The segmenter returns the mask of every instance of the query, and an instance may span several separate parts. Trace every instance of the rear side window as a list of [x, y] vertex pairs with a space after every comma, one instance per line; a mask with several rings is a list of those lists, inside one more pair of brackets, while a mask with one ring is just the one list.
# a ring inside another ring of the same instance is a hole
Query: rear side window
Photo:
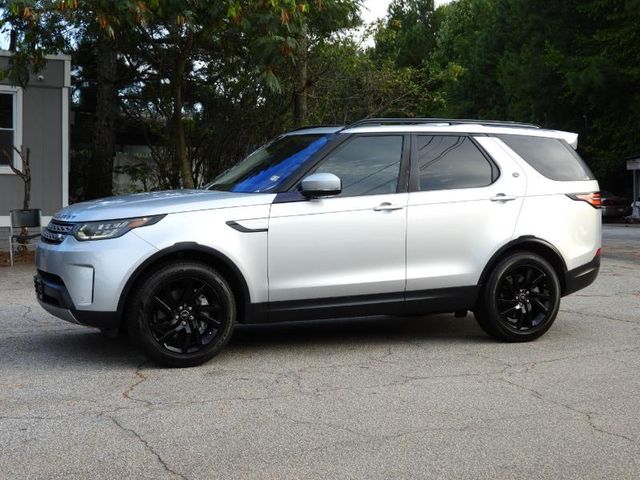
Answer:
[[493, 166], [476, 146], [470, 138], [462, 136], [453, 136], [437, 135], [433, 136], [417, 135], [417, 148], [420, 185], [420, 191], [426, 191], [482, 187], [490, 185], [498, 175]]
[[574, 181], [595, 180], [590, 170], [574, 149], [563, 140], [553, 138], [516, 135], [497, 135], [501, 140], [538, 172], [549, 179], [559, 181]]

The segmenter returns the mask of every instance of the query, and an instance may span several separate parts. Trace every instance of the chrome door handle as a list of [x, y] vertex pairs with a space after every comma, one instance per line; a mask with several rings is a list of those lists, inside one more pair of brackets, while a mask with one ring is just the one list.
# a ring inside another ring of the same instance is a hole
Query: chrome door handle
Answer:
[[378, 206], [373, 209], [375, 211], [391, 211], [403, 209], [405, 207], [402, 205], [392, 204], [388, 202], [383, 202]]
[[489, 199], [493, 202], [498, 202], [502, 203], [510, 201], [516, 200], [515, 196], [506, 195], [503, 193], [499, 193]]

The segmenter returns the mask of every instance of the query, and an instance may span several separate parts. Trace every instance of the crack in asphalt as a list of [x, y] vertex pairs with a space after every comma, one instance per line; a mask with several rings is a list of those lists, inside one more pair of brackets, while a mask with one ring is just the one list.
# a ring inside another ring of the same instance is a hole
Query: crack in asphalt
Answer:
[[149, 360], [145, 360], [137, 366], [134, 374], [137, 379], [134, 383], [130, 384], [122, 393], [122, 397], [127, 400], [138, 402], [142, 403], [149, 407], [153, 406], [153, 403], [147, 400], [131, 396], [134, 390], [149, 378], [142, 373], [142, 368]]
[[44, 416], [0, 416], [0, 420], [58, 420], [68, 418], [76, 415], [64, 415], [62, 416], [50, 416], [52, 417]]
[[568, 313], [572, 314], [581, 315], [592, 318], [605, 319], [619, 322], [626, 323], [638, 326], [639, 322], [614, 317], [598, 313], [590, 313], [577, 310], [569, 310], [564, 308], [559, 312], [564, 313]]
[[622, 439], [632, 444], [636, 444], [636, 440], [633, 439], [624, 435], [609, 431], [597, 425], [593, 417], [597, 412], [586, 412], [564, 403], [546, 397], [536, 390], [519, 384], [502, 377], [501, 376], [498, 380], [517, 388], [527, 392], [536, 398], [545, 402], [547, 402], [578, 414], [584, 418], [586, 422], [593, 430], [606, 435]]
[[572, 294], [573, 297], [594, 298], [619, 298], [620, 296], [619, 294], [613, 295], [590, 294], [581, 294], [576, 293]]
[[[419, 375], [413, 375], [398, 373], [392, 375], [398, 379], [389, 382], [358, 386], [330, 387], [309, 389], [305, 389], [300, 373], [328, 369], [359, 367], [371, 367], [365, 362], [341, 363], [336, 364], [312, 366], [280, 372], [274, 371], [262, 372], [276, 377], [273, 383], [279, 383], [282, 378], [292, 381], [293, 385], [289, 393], [268, 395], [247, 396], [237, 395], [199, 400], [151, 401], [132, 396], [132, 391], [149, 378], [142, 373], [142, 368], [147, 362], [140, 363], [135, 373], [137, 381], [131, 384], [122, 394], [123, 398], [140, 403], [149, 408], [195, 405], [201, 405], [240, 401], [249, 402], [295, 398], [300, 397], [321, 397], [338, 391], [356, 391], [388, 388], [402, 386], [415, 382], [432, 380], [498, 376], [502, 375], [513, 369], [519, 369], [517, 373], [525, 373], [539, 365], [566, 360], [608, 355], [621, 352], [634, 351], [638, 349], [618, 349], [618, 350], [598, 352], [516, 364], [509, 363], [503, 360], [477, 353], [469, 354], [476, 357], [502, 364], [502, 369], [479, 372], [447, 374]], [[252, 373], [242, 369], [219, 369], [214, 372], [207, 372], [207, 374], [222, 373]], [[369, 355], [368, 360], [390, 365], [399, 363], [395, 361], [383, 360]], [[387, 358], [393, 355], [389, 346], [386, 354], [381, 358]]]
[[311, 426], [325, 426], [334, 429], [347, 432], [361, 437], [368, 438], [375, 438], [368, 434], [363, 433], [345, 426], [336, 425], [329, 422], [325, 422], [305, 420], [298, 419], [287, 415], [283, 412], [276, 410], [275, 409], [274, 413], [277, 417], [291, 422], [295, 424]]
[[29, 318], [27, 318], [27, 314], [28, 316], [32, 311], [32, 307], [30, 306], [26, 306], [26, 310], [23, 312], [22, 317], [23, 319], [28, 320], [32, 320]]
[[[343, 440], [335, 442], [331, 442], [311, 448], [303, 449], [303, 453], [307, 453], [325, 450], [338, 446], [352, 446], [366, 444], [382, 444], [391, 441], [414, 435], [426, 434], [436, 432], [460, 432], [475, 431], [495, 428], [487, 424], [495, 421], [514, 420], [535, 417], [535, 413], [526, 415], [508, 416], [502, 416], [494, 418], [488, 418], [479, 420], [486, 425], [478, 425], [466, 424], [462, 426], [440, 427], [427, 427], [378, 436], [373, 434], [358, 433], [365, 438], [354, 440]], [[408, 438], [412, 443], [417, 444], [415, 440]]]
[[149, 452], [154, 455], [164, 470], [176, 477], [180, 478], [184, 480], [189, 480], [186, 476], [176, 471], [170, 467], [162, 457], [149, 443], [149, 442], [136, 431], [134, 429], [125, 427], [114, 417], [110, 415], [104, 415], [108, 418], [118, 427], [122, 430], [131, 434], [136, 437], [139, 441], [145, 448]]
[[[306, 367], [302, 369], [273, 374], [292, 380], [297, 385], [291, 389], [292, 393], [257, 396], [233, 396], [184, 401], [177, 400], [173, 401], [158, 401], [154, 402], [138, 399], [137, 401], [144, 402], [147, 407], [163, 407], [213, 404], [223, 402], [252, 401], [274, 400], [301, 397], [321, 397], [339, 391], [358, 391], [403, 386], [418, 381], [490, 376], [499, 375], [504, 373], [513, 366], [506, 364], [501, 370], [483, 372], [448, 374], [440, 374], [417, 376], [398, 374], [392, 375], [400, 379], [384, 383], [376, 383], [370, 385], [318, 388], [312, 391], [306, 390], [296, 380], [300, 380], [297, 374], [302, 371], [313, 370], [315, 367]], [[324, 366], [317, 369], [332, 368]], [[344, 364], [339, 366], [345, 368]]]
[[617, 353], [633, 352], [639, 350], [636, 348], [626, 348], [624, 349], [618, 349], [611, 351], [596, 352], [560, 357], [550, 359], [533, 361], [534, 362], [524, 362], [524, 363], [512, 366], [513, 368], [520, 367], [524, 367], [523, 371], [518, 373], [527, 373], [539, 365], [553, 363], [561, 361], [595, 357], [601, 356], [605, 358], [610, 358], [606, 356]]
[[[119, 407], [109, 410], [105, 410], [98, 413], [97, 417], [107, 417], [120, 429], [131, 434], [143, 445], [146, 450], [154, 456], [165, 471], [173, 476], [185, 480], [189, 480], [186, 476], [171, 468], [163, 458], [143, 436], [134, 429], [126, 427], [113, 415], [118, 412], [131, 409], [125, 407]], [[126, 400], [138, 403], [142, 403], [145, 407], [150, 408], [154, 406], [154, 402], [132, 396], [133, 391], [144, 382], [148, 380], [148, 377], [142, 373], [143, 366], [148, 363], [147, 359], [138, 365], [134, 373], [135, 381], [128, 386], [121, 394], [122, 398]]]
[[[346, 447], [360, 445], [364, 445], [381, 444], [401, 438], [424, 433], [428, 433], [441, 431], [454, 432], [463, 432], [470, 429], [467, 425], [463, 427], [431, 427], [385, 435], [378, 436], [360, 433], [360, 435], [364, 438], [355, 440], [346, 440], [330, 442], [325, 444], [316, 446], [311, 448], [301, 449], [304, 454], [326, 450], [338, 446]], [[415, 440], [409, 439], [412, 443], [416, 444]]]

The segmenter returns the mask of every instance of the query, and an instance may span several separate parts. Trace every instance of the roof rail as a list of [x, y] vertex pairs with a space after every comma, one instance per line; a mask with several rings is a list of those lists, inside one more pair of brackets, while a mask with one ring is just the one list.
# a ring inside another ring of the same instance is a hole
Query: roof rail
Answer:
[[298, 127], [294, 129], [286, 131], [288, 132], [286, 133], [297, 131], [309, 129], [320, 128], [343, 128], [344, 126], [345, 125], [331, 124], [312, 124], [314, 125], [309, 125]]
[[357, 121], [343, 128], [348, 129], [371, 125], [417, 125], [440, 124], [456, 125], [469, 124], [474, 124], [488, 126], [501, 126], [519, 128], [542, 128], [538, 125], [529, 123], [524, 123], [508, 121], [484, 120], [460, 119], [434, 118], [370, 118]]

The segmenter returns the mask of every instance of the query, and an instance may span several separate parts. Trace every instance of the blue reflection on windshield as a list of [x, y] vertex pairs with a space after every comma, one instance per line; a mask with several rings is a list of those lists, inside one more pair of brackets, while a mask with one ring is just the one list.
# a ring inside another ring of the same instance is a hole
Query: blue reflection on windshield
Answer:
[[231, 191], [242, 193], [253, 193], [266, 192], [276, 187], [301, 165], [328, 142], [329, 134], [311, 143], [305, 148], [276, 164], [238, 183], [232, 187]]

